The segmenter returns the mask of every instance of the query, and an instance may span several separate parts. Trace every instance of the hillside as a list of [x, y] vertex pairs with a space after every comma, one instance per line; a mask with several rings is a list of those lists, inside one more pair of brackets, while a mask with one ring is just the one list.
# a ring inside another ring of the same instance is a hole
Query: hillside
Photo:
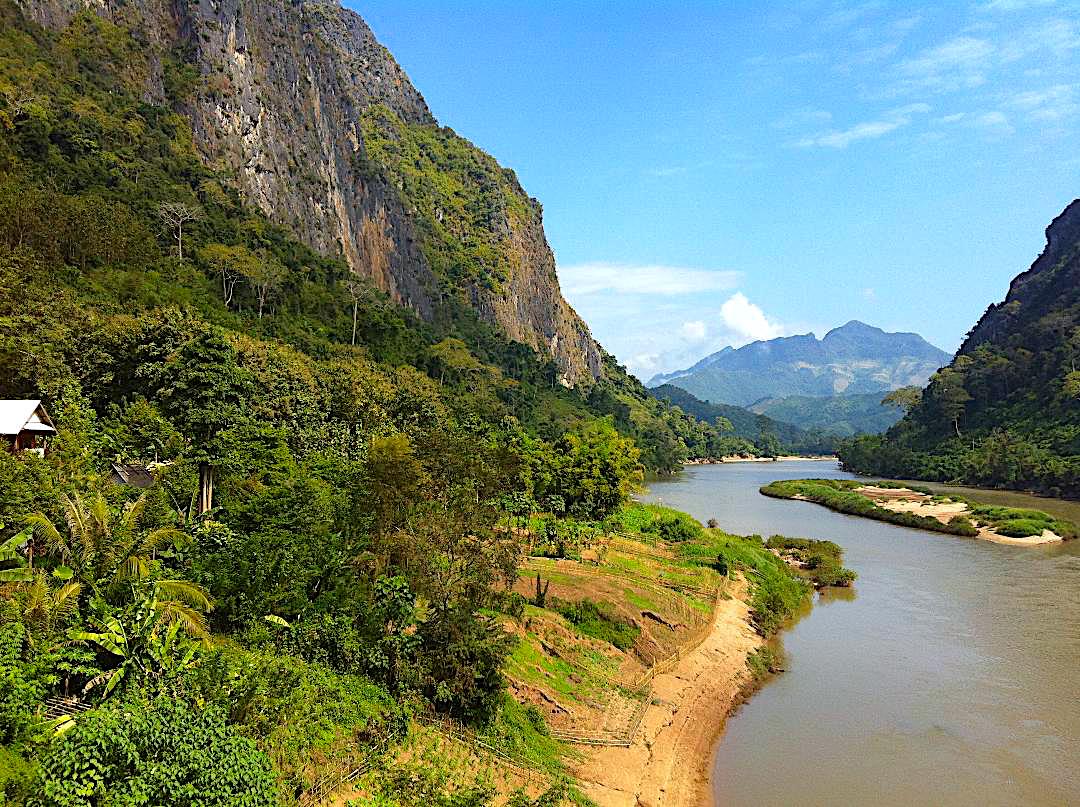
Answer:
[[846, 466], [859, 472], [1035, 490], [1055, 495], [1080, 496], [1080, 221], [1080, 200], [1072, 202], [1046, 229], [1046, 247], [1029, 269], [1013, 279], [1004, 302], [991, 305], [968, 335], [953, 361], [932, 377], [922, 396], [903, 419], [882, 438], [867, 438], [847, 444], [840, 455]]
[[882, 405], [882, 393], [860, 394], [823, 397], [795, 396], [762, 399], [749, 406], [750, 411], [790, 423], [804, 429], [818, 429], [842, 437], [850, 437], [856, 434], [874, 434], [883, 432], [896, 423], [904, 414], [900, 408]]
[[830, 331], [820, 341], [813, 333], [750, 343], [740, 348], [728, 347], [703, 359], [685, 370], [656, 376], [647, 383], [651, 387], [666, 383], [674, 384], [709, 402], [748, 406], [762, 399], [795, 396], [819, 397], [880, 393], [906, 386], [924, 384], [930, 375], [949, 360], [948, 354], [929, 344], [918, 335], [909, 333], [888, 333], [856, 320]]
[[[714, 424], [721, 418], [731, 424], [730, 435], [755, 446], [759, 445], [763, 433], [771, 433], [777, 437], [782, 451], [791, 453], [826, 454], [835, 450], [836, 440], [826, 429], [803, 429], [790, 423], [759, 414], [745, 408], [726, 404], [713, 404], [701, 400], [685, 390], [669, 383], [649, 389], [650, 395], [668, 403], [702, 421]], [[721, 453], [728, 454], [740, 453], [733, 447]]]
[[80, 0], [38, 0], [20, 3], [30, 20], [60, 31], [85, 7], [136, 35], [137, 48], [110, 55], [122, 62], [125, 78], [146, 102], [169, 107], [187, 118], [195, 148], [205, 163], [226, 175], [248, 203], [322, 255], [342, 258], [351, 270], [429, 322], [443, 314], [441, 302], [449, 297], [467, 304], [508, 337], [554, 359], [563, 383], [573, 384], [602, 374], [602, 354], [584, 324], [562, 297], [543, 227], [541, 205], [523, 191], [514, 173], [434, 119], [420, 93], [359, 16], [334, 2], [168, 3], [158, 0], [91, 3]]
[[[612, 663], [643, 669], [690, 638], [686, 629], [640, 630], [648, 611], [665, 623], [702, 604], [665, 591], [559, 589], [559, 600], [526, 607], [527, 555], [579, 560], [613, 532], [638, 535], [653, 519], [633, 518], [629, 500], [647, 470], [667, 474], [723, 445], [720, 431], [654, 399], [594, 343], [561, 338], [558, 288], [541, 282], [547, 253], [536, 207], [488, 157], [425, 120], [421, 101], [376, 43], [343, 61], [333, 47], [356, 48], [369, 36], [359, 19], [320, 3], [198, 4], [114, 3], [70, 15], [65, 4], [34, 4], [32, 20], [9, 0], [0, 0], [0, 400], [41, 401], [56, 431], [0, 435], [0, 801], [56, 807], [97, 802], [265, 807], [314, 803], [360, 769], [372, 774], [363, 795], [381, 804], [564, 805], [578, 798], [565, 778], [568, 754], [534, 701], [544, 668], [565, 669], [548, 638], [572, 642], [582, 662], [571, 675], [609, 681]], [[268, 77], [254, 124], [229, 141], [229, 124], [200, 117], [235, 100], [225, 89], [230, 72], [255, 63], [292, 77], [298, 116], [277, 134], [320, 131], [334, 105], [304, 95], [336, 69], [353, 82], [357, 126], [371, 128], [350, 158], [368, 207], [353, 238], [361, 264], [333, 246], [352, 209], [343, 188], [337, 215], [304, 224], [301, 206], [319, 195], [300, 175], [329, 152], [298, 134], [288, 177], [274, 176], [279, 140], [259, 126], [290, 110]], [[454, 771], [413, 758], [418, 722], [435, 723], [435, 747], [462, 742], [490, 766], [528, 774], [497, 787], [473, 764]], [[699, 564], [664, 550], [664, 562], [719, 586], [717, 536], [709, 535]], [[801, 598], [805, 587], [756, 541], [733, 538]], [[218, 137], [260, 155], [250, 175], [211, 148]], [[679, 540], [707, 535], [686, 516], [656, 517]], [[208, 41], [233, 58], [233, 67], [208, 68]], [[517, 263], [493, 240], [495, 231], [522, 249]], [[737, 655], [730, 684], [749, 673]], [[40, 451], [13, 450], [27, 434]], [[397, 227], [417, 229], [396, 247]], [[757, 591], [740, 588], [739, 608]]]

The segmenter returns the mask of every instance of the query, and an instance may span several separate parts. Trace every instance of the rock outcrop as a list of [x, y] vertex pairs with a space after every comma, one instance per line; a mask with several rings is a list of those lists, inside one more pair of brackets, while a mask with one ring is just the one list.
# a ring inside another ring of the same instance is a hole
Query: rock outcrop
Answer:
[[[368, 278], [398, 301], [430, 319], [442, 299], [453, 294], [472, 305], [485, 321], [554, 360], [564, 383], [571, 384], [600, 376], [603, 355], [583, 322], [561, 296], [538, 202], [528, 199], [514, 178], [511, 186], [527, 215], [497, 214], [481, 221], [480, 241], [494, 239], [508, 269], [495, 285], [470, 276], [450, 278], [444, 267], [432, 267], [432, 233], [426, 222], [439, 219], [443, 211], [424, 208], [387, 166], [369, 158], [362, 121], [370, 109], [386, 110], [406, 127], [445, 134], [400, 66], [359, 16], [335, 3], [297, 0], [186, 0], [18, 0], [25, 15], [42, 25], [59, 31], [85, 8], [127, 29], [145, 48], [144, 92], [148, 101], [170, 106], [189, 117], [196, 142], [207, 163], [230, 176], [245, 198], [321, 253], [342, 256], [354, 272]], [[469, 143], [480, 158], [495, 162]]]

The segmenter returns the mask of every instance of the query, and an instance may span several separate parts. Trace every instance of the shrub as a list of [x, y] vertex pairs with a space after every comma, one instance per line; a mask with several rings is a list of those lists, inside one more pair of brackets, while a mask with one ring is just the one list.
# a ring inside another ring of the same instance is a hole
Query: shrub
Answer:
[[195, 711], [183, 703], [166, 698], [147, 703], [132, 703], [100, 708], [81, 717], [73, 728], [61, 737], [42, 760], [38, 795], [29, 803], [34, 807], [89, 807], [106, 804], [116, 807], [155, 804], [183, 807], [272, 807], [278, 804], [277, 788], [270, 762], [251, 740], [241, 737], [226, 725], [222, 713], [212, 708]]
[[565, 617], [582, 634], [608, 642], [619, 649], [625, 651], [631, 649], [640, 634], [640, 628], [611, 612], [607, 606], [588, 599], [571, 602], [554, 599], [552, 608]]

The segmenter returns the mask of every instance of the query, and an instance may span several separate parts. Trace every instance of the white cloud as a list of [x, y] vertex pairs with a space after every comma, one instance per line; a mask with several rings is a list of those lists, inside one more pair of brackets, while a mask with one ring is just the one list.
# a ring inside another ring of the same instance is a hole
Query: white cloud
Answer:
[[867, 301], [874, 302], [877, 300], [877, 295], [875, 289], [871, 287], [863, 288], [862, 295]]
[[1065, 57], [1070, 51], [1080, 48], [1080, 27], [1075, 20], [1055, 18], [1028, 27], [1010, 36], [1009, 42], [1003, 48], [1002, 57], [1005, 62], [1014, 62], [1045, 50], [1059, 57]]
[[911, 123], [913, 115], [928, 113], [932, 107], [924, 103], [915, 103], [885, 113], [880, 119], [859, 123], [842, 130], [834, 130], [800, 140], [795, 144], [801, 148], [816, 147], [828, 147], [840, 149], [845, 148], [852, 143], [863, 140], [879, 138]]
[[672, 296], [731, 289], [737, 284], [740, 273], [733, 271], [715, 270], [659, 265], [641, 265], [598, 262], [558, 266], [558, 273], [563, 290], [570, 297], [602, 293]]
[[958, 122], [964, 119], [965, 113], [955, 113], [943, 116], [939, 120], [941, 123], [950, 124]]
[[1053, 4], [1056, 0], [991, 0], [979, 6], [979, 9], [984, 11], [1005, 12], [1019, 11], [1038, 6], [1044, 6]]
[[722, 322], [731, 332], [749, 341], [766, 340], [783, 335], [784, 329], [780, 324], [770, 321], [760, 307], [749, 301], [744, 294], [738, 292], [722, 304], [720, 312]]
[[680, 335], [685, 339], [692, 342], [699, 342], [704, 341], [707, 335], [707, 326], [703, 321], [699, 320], [684, 322], [680, 330]]
[[1077, 99], [1077, 84], [1058, 84], [1040, 91], [1029, 91], [1020, 93], [1013, 98], [1009, 105], [1026, 113], [1032, 118], [1043, 121], [1056, 121], [1076, 115], [1080, 110], [1080, 104]]
[[914, 57], [901, 62], [898, 69], [910, 87], [916, 86], [937, 90], [950, 90], [979, 86], [986, 81], [985, 75], [995, 50], [994, 46], [987, 40], [969, 36], [958, 36], [938, 46], [926, 49]]
[[973, 121], [975, 125], [984, 130], [988, 134], [997, 137], [1012, 135], [1015, 131], [1008, 118], [1003, 112], [995, 110], [978, 115]]

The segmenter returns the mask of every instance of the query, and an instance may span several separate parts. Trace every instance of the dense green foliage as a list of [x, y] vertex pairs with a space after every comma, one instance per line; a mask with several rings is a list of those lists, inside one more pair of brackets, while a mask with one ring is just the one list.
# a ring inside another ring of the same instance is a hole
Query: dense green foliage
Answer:
[[1075, 222], [1080, 210], [1075, 202], [1051, 227], [1056, 235], [1031, 270], [1015, 280], [1004, 303], [991, 305], [950, 364], [933, 376], [920, 399], [910, 401], [907, 416], [884, 436], [864, 437], [845, 443], [839, 453], [845, 468], [859, 473], [1028, 490], [1052, 496], [1080, 497], [1080, 270], [1080, 239]]
[[711, 448], [709, 453], [701, 456], [721, 456], [736, 455], [763, 456], [767, 454], [763, 441], [770, 433], [776, 437], [779, 452], [795, 454], [832, 454], [837, 447], [837, 438], [826, 429], [804, 429], [787, 422], [783, 418], [756, 414], [748, 409], [728, 404], [717, 404], [704, 401], [683, 389], [669, 383], [648, 390], [651, 395], [705, 422], [724, 424], [721, 442]]
[[128, 806], [156, 804], [184, 807], [273, 807], [279, 802], [270, 762], [252, 741], [238, 736], [215, 710], [203, 709], [197, 712], [166, 697], [147, 704], [130, 702], [124, 706], [101, 708], [79, 720], [53, 747], [42, 762], [40, 793], [29, 804], [61, 807]]
[[766, 542], [766, 547], [780, 552], [781, 556], [798, 564], [802, 572], [816, 587], [837, 586], [850, 586], [856, 578], [855, 572], [842, 566], [842, 549], [832, 541], [788, 537], [774, 534]]
[[858, 434], [874, 434], [883, 432], [896, 423], [904, 413], [896, 407], [883, 405], [881, 393], [865, 393], [861, 394], [825, 396], [794, 396], [767, 399], [752, 404], [752, 410], [766, 415], [775, 420], [792, 424], [800, 428], [846, 438]]
[[966, 519], [956, 518], [948, 522], [943, 522], [934, 517], [894, 511], [880, 506], [863, 494], [855, 493], [854, 489], [868, 483], [853, 480], [808, 479], [777, 481], [761, 487], [761, 493], [775, 498], [802, 499], [822, 505], [838, 512], [870, 518], [902, 526], [971, 537], [977, 534], [976, 528]]

